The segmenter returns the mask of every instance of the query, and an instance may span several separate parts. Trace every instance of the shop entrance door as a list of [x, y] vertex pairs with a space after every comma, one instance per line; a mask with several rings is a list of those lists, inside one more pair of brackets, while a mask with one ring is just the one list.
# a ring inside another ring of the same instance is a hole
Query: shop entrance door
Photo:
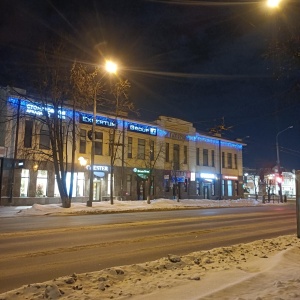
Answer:
[[137, 180], [137, 194], [138, 200], [143, 200], [147, 199], [145, 197], [145, 181], [143, 180]]
[[102, 187], [103, 180], [98, 180], [100, 181], [94, 181], [94, 185], [93, 198], [94, 201], [102, 201], [103, 191], [103, 185]]
[[209, 199], [210, 196], [209, 193], [210, 188], [209, 190], [209, 185], [204, 185], [203, 188], [203, 193], [204, 199]]

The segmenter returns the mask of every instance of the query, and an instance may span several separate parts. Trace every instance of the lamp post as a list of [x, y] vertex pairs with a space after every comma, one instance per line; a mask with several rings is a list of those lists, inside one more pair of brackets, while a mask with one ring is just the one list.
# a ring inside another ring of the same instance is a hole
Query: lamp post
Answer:
[[[292, 129], [293, 127], [294, 126], [290, 126], [286, 128], [285, 129], [278, 132], [276, 136], [276, 144], [277, 160], [277, 165], [279, 177], [281, 178], [281, 170], [279, 154], [279, 149], [278, 136], [285, 131], [289, 129]], [[279, 190], [279, 192], [280, 202], [284, 202], [282, 200], [282, 182], [278, 182]]]
[[277, 8], [279, 5], [281, 1], [282, 0], [267, 0], [267, 6], [271, 8]]
[[[93, 184], [94, 178], [94, 169], [95, 149], [95, 137], [96, 117], [96, 107], [97, 93], [98, 83], [94, 90], [93, 105], [93, 113], [92, 134], [92, 138], [91, 157], [90, 172], [89, 193], [89, 198], [87, 202], [87, 206], [92, 207], [93, 197], [93, 192], [94, 182]], [[117, 69], [117, 65], [111, 61], [106, 61], [105, 68], [106, 73], [116, 73]], [[100, 80], [101, 81], [104, 75], [103, 75]]]

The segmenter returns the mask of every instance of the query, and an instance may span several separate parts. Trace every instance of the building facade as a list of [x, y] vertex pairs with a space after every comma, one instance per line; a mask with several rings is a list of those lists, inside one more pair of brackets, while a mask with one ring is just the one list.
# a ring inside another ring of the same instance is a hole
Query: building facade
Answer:
[[[114, 198], [122, 200], [140, 200], [160, 198], [178, 199], [233, 199], [243, 197], [243, 143], [197, 132], [192, 123], [163, 115], [153, 122], [148, 122], [98, 113], [96, 118], [94, 166], [91, 166], [91, 131], [93, 120], [93, 113], [85, 111], [77, 111], [75, 116], [76, 132], [76, 141], [69, 141], [65, 143], [76, 143], [75, 164], [73, 183], [73, 201], [86, 202], [89, 195], [90, 177], [93, 173], [93, 201], [104, 201], [110, 198], [111, 179]], [[2, 112], [0, 147], [1, 167], [1, 205], [31, 205], [35, 203], [61, 203], [55, 176], [54, 168], [49, 149], [49, 137], [48, 130], [40, 120], [45, 112], [52, 118], [52, 108], [43, 106], [38, 100], [14, 94], [10, 89], [2, 89], [1, 99], [4, 104]], [[67, 108], [58, 111], [58, 117], [67, 124], [71, 117]], [[71, 173], [67, 173], [67, 186], [71, 186]], [[63, 154], [66, 159], [72, 154], [68, 152]], [[112, 165], [112, 152], [115, 158]], [[113, 179], [111, 176], [113, 166]]]

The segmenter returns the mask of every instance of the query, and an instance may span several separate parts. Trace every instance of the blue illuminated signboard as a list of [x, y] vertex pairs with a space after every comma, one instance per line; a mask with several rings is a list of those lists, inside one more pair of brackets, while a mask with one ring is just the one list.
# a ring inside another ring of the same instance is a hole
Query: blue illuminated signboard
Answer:
[[[26, 103], [26, 113], [34, 115], [42, 116], [46, 111], [48, 113], [49, 117], [55, 112], [53, 107], [49, 106], [44, 107], [39, 105], [30, 103]], [[66, 111], [60, 110], [58, 110], [58, 117], [64, 119], [65, 119], [66, 113]]]
[[[21, 99], [10, 97], [9, 102], [15, 105], [18, 105], [19, 100], [21, 105], [22, 109], [25, 109], [25, 113], [32, 115], [41, 116], [45, 115], [47, 112], [49, 117], [51, 117], [55, 112], [55, 110], [53, 106], [49, 105], [43, 105], [42, 103], [32, 102], [28, 100]], [[59, 118], [64, 119], [66, 118], [66, 110], [57, 109], [57, 114]]]
[[128, 122], [128, 125], [127, 130], [129, 131], [141, 133], [150, 135], [155, 136], [157, 135], [157, 128], [152, 126], [146, 125], [135, 123]]
[[[108, 166], [98, 165], [94, 165], [93, 167], [93, 171], [97, 171], [108, 172], [110, 171], [110, 167]], [[90, 167], [92, 166], [88, 165], [87, 164], [86, 169], [90, 170], [92, 168]]]
[[[117, 128], [117, 122], [114, 120], [110, 118], [102, 116], [96, 116], [96, 125], [99, 126], [113, 128]], [[91, 124], [93, 123], [93, 115], [87, 114], [80, 114], [80, 123]]]

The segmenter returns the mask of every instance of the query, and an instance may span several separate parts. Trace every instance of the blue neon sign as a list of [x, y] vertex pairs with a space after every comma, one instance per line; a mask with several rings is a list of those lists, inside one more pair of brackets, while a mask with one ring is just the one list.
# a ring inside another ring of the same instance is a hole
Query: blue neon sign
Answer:
[[155, 136], [157, 135], [157, 128], [152, 126], [146, 125], [135, 123], [128, 122], [127, 130], [129, 131], [141, 133], [150, 135]]
[[187, 140], [190, 140], [196, 142], [202, 142], [209, 143], [217, 145], [220, 143], [221, 143], [221, 146], [226, 147], [234, 148], [238, 149], [242, 149], [243, 147], [242, 145], [237, 143], [224, 141], [217, 139], [215, 139], [198, 135], [188, 135], [187, 138]]
[[[96, 125], [99, 126], [113, 128], [117, 128], [117, 121], [110, 118], [102, 116], [96, 116]], [[93, 115], [80, 113], [80, 123], [91, 124], [93, 123]]]
[[[50, 105], [44, 105], [40, 103], [33, 102], [22, 99], [21, 99], [10, 97], [9, 102], [15, 105], [18, 105], [19, 100], [20, 102], [20, 106], [26, 111], [24, 112], [31, 115], [42, 116], [48, 114], [49, 117], [53, 115], [55, 111], [54, 107]], [[64, 119], [66, 118], [66, 110], [58, 109], [57, 112], [59, 118]]]

